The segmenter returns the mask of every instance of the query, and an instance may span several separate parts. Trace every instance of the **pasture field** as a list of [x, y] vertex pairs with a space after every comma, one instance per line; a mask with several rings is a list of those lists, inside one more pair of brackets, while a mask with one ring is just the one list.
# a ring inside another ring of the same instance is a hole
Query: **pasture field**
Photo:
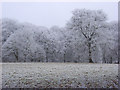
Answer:
[[96, 64], [78, 63], [2, 63], [2, 88], [118, 88], [118, 64]]

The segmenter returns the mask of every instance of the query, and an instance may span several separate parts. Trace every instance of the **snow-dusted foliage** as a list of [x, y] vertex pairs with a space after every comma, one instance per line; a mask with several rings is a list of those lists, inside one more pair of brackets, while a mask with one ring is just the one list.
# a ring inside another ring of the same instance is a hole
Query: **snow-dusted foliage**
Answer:
[[[89, 57], [88, 58], [89, 62], [104, 62], [106, 60], [108, 61], [106, 62], [104, 63], [110, 62], [108, 63], [112, 63], [115, 59], [116, 61], [118, 60], [117, 58], [118, 54], [117, 49], [118, 46], [117, 45], [118, 40], [117, 37], [118, 29], [117, 24], [116, 22], [112, 23], [108, 23], [106, 22], [107, 18], [103, 11], [99, 10], [95, 11], [93, 10], [77, 9], [73, 11], [73, 15], [69, 22], [67, 24], [67, 29], [72, 31], [72, 33], [77, 33], [79, 34], [75, 34], [74, 39], [77, 36], [80, 38], [78, 39], [82, 41], [80, 42], [81, 41], [78, 42], [82, 45], [79, 45], [79, 50], [80, 48], [83, 49], [84, 47], [84, 51], [81, 51], [80, 55], [82, 55], [82, 53], [84, 53], [83, 56]], [[105, 52], [109, 55], [104, 57], [108, 58], [110, 59], [104, 59], [103, 60], [105, 53], [104, 49], [108, 49], [109, 50]], [[101, 50], [102, 48], [101, 44], [108, 44], [106, 48], [105, 46], [103, 50]], [[116, 47], [116, 50], [112, 50], [115, 49]], [[76, 41], [75, 39], [74, 41]], [[114, 55], [113, 53], [114, 51]], [[114, 56], [114, 60], [113, 58]]]
[[106, 15], [101, 11], [95, 11], [82, 9], [78, 10], [80, 9], [77, 9], [73, 11], [73, 15], [70, 21], [67, 25], [68, 25], [68, 29], [70, 29], [77, 32], [77, 33], [81, 33], [79, 34], [81, 38], [83, 35], [82, 41], [84, 38], [84, 43], [87, 43], [84, 45], [87, 45], [88, 55], [89, 62], [93, 62], [92, 57], [92, 52], [94, 49], [96, 45], [98, 35], [99, 35], [97, 32], [98, 29], [99, 31], [102, 26], [101, 22], [102, 24], [106, 19]]
[[34, 33], [35, 33], [34, 29], [36, 29], [35, 27], [31, 27], [31, 25], [27, 25], [29, 26], [24, 26], [24, 28], [18, 31], [17, 31], [9, 37], [7, 41], [6, 41], [2, 47], [2, 57], [3, 61], [9, 61], [9, 62], [11, 61], [20, 62], [21, 60], [26, 62], [33, 61], [44, 61], [45, 57], [45, 53], [43, 47], [42, 49], [42, 44], [41, 46], [36, 43], [34, 37], [35, 39]]
[[0, 62], [2, 62], [2, 22], [0, 18]]
[[5, 18], [3, 19], [2, 20], [2, 44], [4, 44], [4, 42], [8, 39], [10, 35], [14, 33], [14, 32], [20, 28], [20, 23], [19, 25], [17, 21], [6, 18]]
[[113, 63], [111, 62], [117, 63], [118, 61], [118, 24], [115, 22], [110, 22], [108, 25], [108, 23], [104, 26], [106, 27], [102, 29], [99, 36], [100, 36], [99, 41], [99, 43], [98, 43], [100, 47], [101, 51], [102, 52], [100, 52], [102, 56], [101, 55], [102, 59], [101, 58], [102, 62], [107, 63]]
[[118, 59], [118, 31], [117, 22], [105, 22], [107, 21], [107, 17], [102, 10], [97, 10], [76, 9], [75, 9], [72, 13], [73, 13], [73, 15], [69, 21], [67, 22], [66, 26], [62, 28], [57, 26], [54, 26], [49, 29], [45, 27], [40, 26], [36, 26], [32, 24], [28, 23], [20, 23], [16, 21], [9, 19], [2, 19], [2, 60], [5, 62], [87, 62], [94, 63], [98, 62], [105, 63], [117, 63]]

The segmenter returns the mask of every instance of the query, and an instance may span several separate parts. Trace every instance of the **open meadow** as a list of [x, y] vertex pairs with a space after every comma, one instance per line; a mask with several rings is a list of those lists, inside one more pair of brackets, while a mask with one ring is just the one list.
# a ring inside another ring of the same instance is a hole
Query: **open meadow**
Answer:
[[2, 66], [2, 87], [5, 88], [118, 88], [118, 64], [96, 64], [78, 63], [3, 63]]

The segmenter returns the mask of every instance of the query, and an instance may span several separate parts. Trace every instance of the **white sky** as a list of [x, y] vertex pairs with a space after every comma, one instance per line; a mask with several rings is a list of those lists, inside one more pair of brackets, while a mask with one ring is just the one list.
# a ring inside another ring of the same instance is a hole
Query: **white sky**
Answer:
[[108, 21], [113, 21], [118, 20], [118, 3], [116, 2], [73, 2], [75, 3], [69, 2], [35, 2], [37, 3], [29, 2], [22, 2], [24, 3], [18, 2], [5, 2], [7, 3], [2, 3], [2, 16], [3, 18], [7, 17], [8, 18], [15, 19], [21, 22], [28, 22], [32, 23], [36, 25], [50, 27], [54, 25], [59, 25], [57, 26], [63, 27], [70, 18], [72, 15], [72, 11], [77, 8], [78, 9], [84, 9], [82, 8], [94, 10], [102, 9], [108, 16]]

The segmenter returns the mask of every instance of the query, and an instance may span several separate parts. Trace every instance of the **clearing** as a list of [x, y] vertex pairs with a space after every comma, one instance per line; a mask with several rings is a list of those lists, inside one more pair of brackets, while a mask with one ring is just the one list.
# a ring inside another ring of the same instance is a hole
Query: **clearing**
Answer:
[[5, 88], [44, 88], [118, 88], [118, 64], [95, 64], [77, 63], [2, 63], [2, 87]]

